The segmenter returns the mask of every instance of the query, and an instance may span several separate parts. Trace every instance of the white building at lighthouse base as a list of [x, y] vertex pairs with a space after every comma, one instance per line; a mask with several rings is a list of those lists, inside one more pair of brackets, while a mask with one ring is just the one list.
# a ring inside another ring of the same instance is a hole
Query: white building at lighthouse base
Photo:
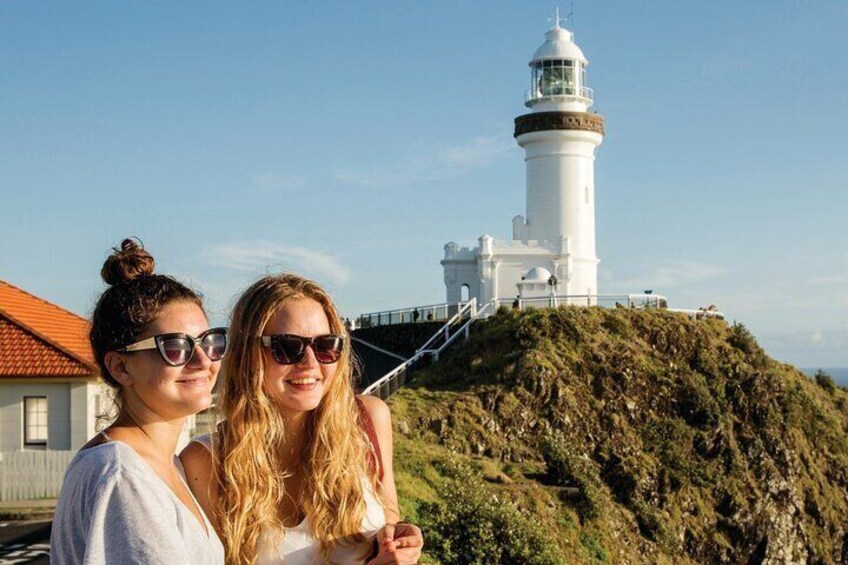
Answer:
[[[572, 255], [569, 239], [565, 236], [555, 243], [516, 239], [510, 242], [498, 241], [486, 234], [479, 238], [477, 247], [460, 247], [453, 241], [444, 246], [445, 254], [442, 262], [447, 302], [451, 303], [476, 298], [479, 305], [495, 299], [508, 301], [517, 297], [524, 299], [547, 297], [553, 295], [574, 297], [575, 302], [586, 303], [584, 297], [596, 295], [595, 280], [591, 277], [581, 280], [581, 273], [594, 273], [598, 259], [587, 259], [594, 264], [591, 269], [580, 268], [587, 260]], [[517, 216], [513, 221], [514, 229], [520, 230], [524, 223], [522, 216]]]

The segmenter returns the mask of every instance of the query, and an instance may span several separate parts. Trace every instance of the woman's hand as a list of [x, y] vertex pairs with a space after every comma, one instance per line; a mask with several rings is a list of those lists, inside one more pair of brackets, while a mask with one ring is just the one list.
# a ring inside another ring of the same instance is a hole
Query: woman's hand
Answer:
[[370, 565], [385, 565], [389, 564], [402, 565], [416, 565], [423, 549], [423, 537], [420, 529], [415, 525], [404, 523], [397, 524], [387, 524], [378, 534], [380, 550], [377, 556], [367, 563]]

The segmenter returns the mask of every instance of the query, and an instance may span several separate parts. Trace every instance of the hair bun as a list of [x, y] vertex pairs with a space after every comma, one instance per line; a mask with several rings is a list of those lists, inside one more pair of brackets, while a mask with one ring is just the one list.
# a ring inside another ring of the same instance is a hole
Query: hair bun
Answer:
[[141, 276], [153, 274], [155, 263], [153, 257], [144, 249], [140, 240], [133, 238], [127, 238], [122, 241], [120, 247], [113, 248], [113, 252], [106, 260], [101, 270], [101, 276], [106, 283], [113, 286], [123, 282], [129, 281]]

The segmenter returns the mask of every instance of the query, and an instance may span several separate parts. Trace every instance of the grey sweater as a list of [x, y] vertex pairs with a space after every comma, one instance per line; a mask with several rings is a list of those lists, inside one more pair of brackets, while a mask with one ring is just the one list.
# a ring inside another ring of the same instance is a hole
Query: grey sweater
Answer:
[[222, 544], [207, 519], [203, 516], [208, 535], [195, 517], [137, 453], [129, 446], [120, 442], [110, 441], [79, 452], [69, 464], [55, 512], [51, 538], [50, 559], [53, 565], [157, 565], [224, 564], [224, 555]]

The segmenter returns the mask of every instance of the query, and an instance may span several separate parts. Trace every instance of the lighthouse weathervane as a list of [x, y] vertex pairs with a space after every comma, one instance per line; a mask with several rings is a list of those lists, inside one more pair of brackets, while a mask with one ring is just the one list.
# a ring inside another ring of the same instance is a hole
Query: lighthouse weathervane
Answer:
[[573, 15], [573, 2], [572, 4], [572, 9], [570, 13], [564, 18], [560, 18], [560, 10], [558, 6], [555, 10], [555, 16], [553, 20], [556, 27], [562, 27], [561, 24], [569, 20]]
[[494, 298], [510, 302], [517, 296], [527, 299], [552, 295], [575, 297], [574, 303], [592, 304], [598, 293], [595, 239], [595, 194], [594, 171], [595, 150], [603, 142], [604, 122], [602, 116], [590, 111], [593, 101], [593, 91], [588, 86], [586, 71], [589, 62], [574, 41], [572, 32], [561, 26], [572, 14], [563, 19], [557, 7], [553, 27], [546, 32], [545, 41], [535, 52], [530, 62], [530, 86], [524, 102], [531, 112], [515, 118], [514, 138], [525, 151], [526, 185], [526, 216], [514, 216], [512, 241], [498, 241], [488, 235], [481, 236], [476, 247], [460, 247], [454, 242], [446, 243], [443, 264], [447, 302], [455, 302], [474, 297], [482, 304]]

